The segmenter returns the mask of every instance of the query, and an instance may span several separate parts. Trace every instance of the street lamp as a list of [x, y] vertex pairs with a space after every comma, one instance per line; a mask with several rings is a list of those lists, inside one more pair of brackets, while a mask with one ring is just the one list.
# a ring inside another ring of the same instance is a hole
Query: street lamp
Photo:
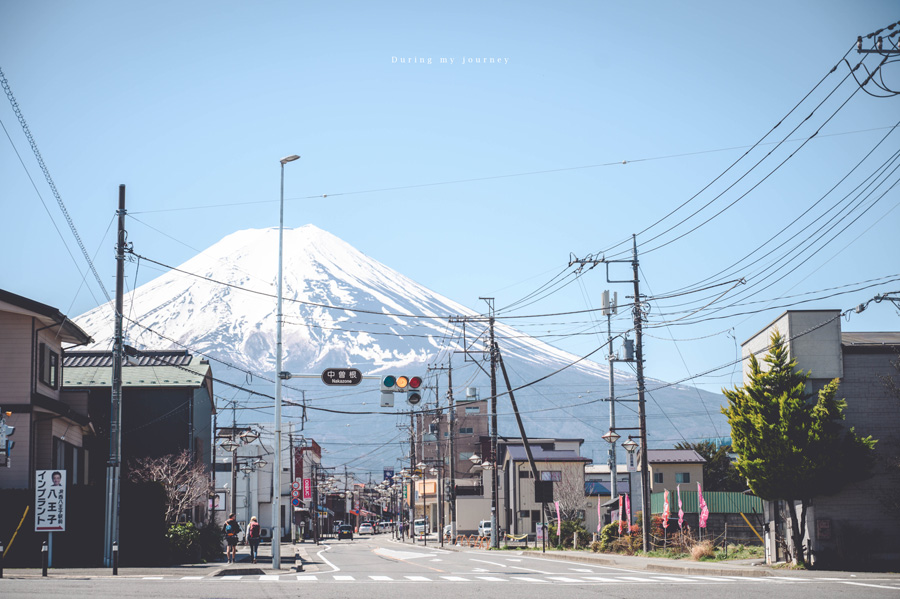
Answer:
[[[628, 454], [629, 458], [628, 478], [629, 482], [629, 496], [631, 493], [631, 474], [632, 470], [630, 466], [632, 462], [634, 452], [639, 446], [630, 436], [622, 445]], [[619, 514], [619, 519], [622, 520], [622, 514]], [[631, 522], [628, 522], [628, 526], [631, 527]], [[615, 476], [615, 473], [612, 474]]]
[[276, 338], [276, 368], [277, 372], [275, 406], [275, 444], [273, 474], [272, 528], [273, 533], [272, 550], [272, 567], [277, 570], [281, 565], [280, 545], [281, 535], [280, 519], [281, 505], [281, 470], [282, 432], [281, 423], [283, 364], [282, 332], [283, 272], [283, 232], [284, 180], [284, 165], [301, 157], [297, 155], [291, 155], [280, 159], [281, 169], [279, 235], [278, 260]]

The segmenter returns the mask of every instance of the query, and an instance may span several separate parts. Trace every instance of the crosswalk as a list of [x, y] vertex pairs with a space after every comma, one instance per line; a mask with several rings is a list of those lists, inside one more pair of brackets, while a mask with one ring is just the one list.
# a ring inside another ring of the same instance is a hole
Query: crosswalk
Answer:
[[333, 583], [423, 583], [427, 582], [470, 583], [571, 584], [590, 584], [594, 585], [615, 584], [701, 584], [746, 583], [750, 582], [764, 584], [801, 584], [815, 581], [811, 579], [768, 577], [716, 576], [688, 575], [628, 575], [620, 574], [596, 575], [581, 574], [575, 575], [537, 575], [530, 573], [517, 574], [489, 575], [476, 573], [468, 574], [396, 575], [376, 575], [325, 573], [316, 574], [230, 575], [211, 577], [186, 576], [182, 577], [144, 577], [143, 580], [157, 580], [182, 581], [193, 580], [231, 582], [247, 581], [258, 582]]

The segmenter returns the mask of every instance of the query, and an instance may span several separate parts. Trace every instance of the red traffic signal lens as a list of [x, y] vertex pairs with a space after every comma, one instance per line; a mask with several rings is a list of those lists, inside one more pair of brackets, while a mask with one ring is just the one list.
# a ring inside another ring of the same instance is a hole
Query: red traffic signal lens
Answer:
[[417, 376], [412, 376], [409, 380], [408, 384], [411, 389], [417, 389], [421, 386], [422, 382], [421, 378]]

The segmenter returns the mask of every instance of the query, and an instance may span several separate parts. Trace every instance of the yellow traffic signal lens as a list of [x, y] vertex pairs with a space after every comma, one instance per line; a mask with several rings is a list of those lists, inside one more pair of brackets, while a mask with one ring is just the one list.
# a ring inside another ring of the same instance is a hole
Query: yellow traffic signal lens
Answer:
[[396, 380], [396, 386], [401, 389], [405, 389], [407, 386], [409, 382], [408, 378], [404, 376], [399, 376]]

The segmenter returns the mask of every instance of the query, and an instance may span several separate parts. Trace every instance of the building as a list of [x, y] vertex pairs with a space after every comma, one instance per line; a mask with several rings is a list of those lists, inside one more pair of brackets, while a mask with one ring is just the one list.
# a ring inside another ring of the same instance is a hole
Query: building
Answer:
[[[703, 466], [707, 461], [693, 449], [648, 449], [648, 466], [650, 482], [650, 493], [658, 493], [664, 490], [675, 491], [681, 484], [685, 490], [690, 483], [696, 491], [696, 483], [703, 485]], [[638, 470], [640, 470], [641, 455], [638, 454]]]
[[[130, 356], [123, 362], [122, 373], [121, 441], [123, 478], [127, 476], [130, 463], [139, 458], [155, 458], [187, 451], [192, 459], [206, 465], [207, 471], [211, 472], [214, 458], [211, 422], [215, 409], [211, 368], [207, 360], [184, 351], [144, 351], [135, 356]], [[109, 435], [112, 382], [112, 352], [70, 351], [63, 358], [62, 393], [68, 402], [85, 407], [96, 433], [87, 440], [89, 478], [99, 483], [104, 480], [109, 452]]]
[[94, 431], [85, 402], [62, 393], [63, 361], [69, 349], [92, 342], [91, 337], [55, 308], [0, 289], [0, 406], [1, 410], [11, 412], [6, 424], [15, 428], [15, 433], [8, 439], [16, 444], [0, 470], [0, 489], [33, 489], [35, 470], [58, 469], [67, 471], [68, 486], [86, 484], [88, 455], [83, 440]]
[[[900, 453], [900, 398], [892, 395], [883, 378], [899, 374], [892, 362], [900, 357], [900, 332], [851, 333], [841, 331], [841, 313], [836, 310], [787, 311], [741, 345], [744, 359], [752, 352], [761, 358], [765, 354], [773, 331], [779, 331], [784, 338], [790, 357], [797, 360], [799, 369], [812, 372], [807, 384], [814, 393], [834, 378], [840, 378], [838, 397], [846, 400], [844, 427], [854, 427], [858, 434], [875, 438], [876, 465], [871, 478], [848, 486], [836, 480], [834, 494], [814, 498], [807, 514], [806, 537], [809, 541], [812, 560], [843, 560], [864, 556], [896, 563], [900, 556], [895, 540], [900, 534], [900, 518], [885, 508], [886, 502], [900, 492], [896, 471], [897, 457]], [[779, 502], [766, 502], [765, 510], [767, 562], [783, 561], [781, 540], [790, 548], [791, 538], [786, 532], [785, 511], [788, 507]], [[748, 364], [745, 359], [744, 383], [747, 383]]]

